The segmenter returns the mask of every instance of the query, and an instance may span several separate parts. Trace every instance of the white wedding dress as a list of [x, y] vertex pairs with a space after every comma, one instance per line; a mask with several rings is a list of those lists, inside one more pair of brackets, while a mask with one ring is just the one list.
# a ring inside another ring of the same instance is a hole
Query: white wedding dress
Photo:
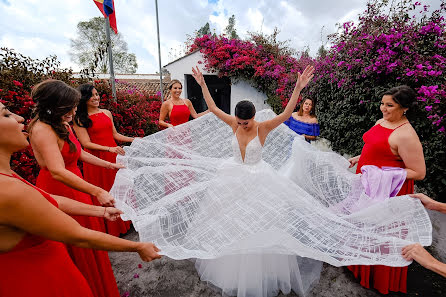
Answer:
[[[111, 193], [117, 200], [117, 206], [125, 212], [124, 218], [131, 219], [142, 240], [154, 242], [166, 256], [175, 259], [195, 258], [197, 270], [202, 280], [211, 282], [227, 295], [248, 296], [275, 296], [281, 291], [286, 294], [292, 289], [303, 296], [319, 277], [322, 261], [337, 266], [360, 264], [370, 265], [405, 266], [410, 264], [401, 257], [401, 247], [414, 242], [430, 246], [432, 228], [426, 211], [418, 200], [405, 196], [375, 202], [365, 194], [359, 175], [347, 171], [348, 161], [333, 152], [320, 152], [282, 124], [269, 134], [263, 149], [257, 136], [247, 146], [243, 160], [236, 136], [229, 127], [211, 113], [188, 123], [168, 129], [135, 141], [118, 160], [127, 167], [118, 171]], [[274, 117], [273, 111], [263, 111], [256, 114], [256, 120], [261, 121]], [[362, 205], [358, 211], [356, 205]]]

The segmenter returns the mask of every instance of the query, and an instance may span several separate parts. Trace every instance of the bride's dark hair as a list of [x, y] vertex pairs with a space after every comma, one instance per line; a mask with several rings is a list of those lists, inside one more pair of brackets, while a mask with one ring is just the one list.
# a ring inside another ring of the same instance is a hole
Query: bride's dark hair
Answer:
[[247, 100], [243, 100], [239, 102], [238, 102], [235, 108], [235, 116], [243, 120], [247, 120], [251, 119], [255, 116], [256, 110], [254, 105], [251, 101]]
[[76, 114], [74, 118], [75, 123], [79, 126], [81, 127], [88, 128], [92, 126], [92, 120], [88, 117], [87, 101], [91, 98], [93, 94], [92, 92], [94, 88], [95, 87], [91, 84], [86, 83], [88, 84], [83, 84], [78, 87], [77, 89], [80, 93], [81, 95]]
[[69, 132], [67, 127], [63, 124], [62, 119], [63, 116], [68, 113], [76, 107], [80, 98], [80, 93], [75, 89], [69, 86], [62, 81], [56, 80], [46, 80], [33, 87], [31, 94], [32, 99], [37, 103], [34, 110], [35, 116], [29, 125], [28, 130], [31, 134], [34, 125], [38, 120], [51, 126], [57, 136], [68, 143], [70, 148], [70, 152], [76, 151], [76, 147], [73, 142], [69, 139]]

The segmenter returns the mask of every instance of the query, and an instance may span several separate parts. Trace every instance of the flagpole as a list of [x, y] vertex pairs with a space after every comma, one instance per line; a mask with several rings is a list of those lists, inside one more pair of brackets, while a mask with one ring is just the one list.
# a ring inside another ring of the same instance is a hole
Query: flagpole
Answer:
[[107, 48], [109, 60], [110, 78], [112, 89], [113, 98], [114, 102], [117, 102], [116, 91], [115, 82], [115, 78], [113, 65], [112, 48], [110, 34], [110, 27], [109, 16], [108, 16], [104, 19], [106, 19], [105, 25], [107, 42]]
[[155, 0], [156, 12], [156, 18], [157, 32], [158, 46], [159, 64], [160, 83], [160, 87], [161, 101], [162, 103], [164, 101], [163, 90], [162, 71], [161, 60], [160, 43], [159, 24], [158, 11], [158, 7], [157, 0]]

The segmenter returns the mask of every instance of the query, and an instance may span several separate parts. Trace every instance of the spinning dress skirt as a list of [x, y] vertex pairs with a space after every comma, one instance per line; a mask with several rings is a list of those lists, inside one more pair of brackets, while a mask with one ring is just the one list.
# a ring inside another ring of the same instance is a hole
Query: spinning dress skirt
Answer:
[[[91, 142], [101, 145], [111, 147], [116, 147], [117, 145], [113, 137], [113, 122], [105, 113], [101, 112], [89, 116], [92, 121], [92, 126], [87, 129]], [[107, 191], [111, 190], [117, 170], [109, 169], [87, 163], [83, 163], [83, 169], [84, 179], [88, 182], [97, 186]], [[125, 233], [129, 230], [131, 223], [130, 221], [125, 222], [119, 217], [116, 221], [110, 221], [103, 219], [106, 232], [111, 235], [118, 236]], [[85, 149], [86, 151], [99, 158], [115, 164], [117, 154], [106, 151]], [[92, 197], [93, 203], [100, 206], [100, 204], [96, 197]]]
[[[73, 261], [87, 281], [95, 297], [103, 297], [120, 296], [108, 255], [106, 251], [95, 250], [87, 248], [81, 248], [70, 245], [67, 245], [67, 249]], [[76, 190], [54, 179], [51, 174], [46, 168], [42, 168], [39, 173], [36, 184], [38, 187], [51, 194], [63, 196], [86, 204], [93, 205], [91, 196], [82, 192]], [[80, 170], [77, 166], [77, 162], [81, 152], [81, 145], [70, 130], [69, 139], [76, 145], [76, 152], [70, 152], [69, 144], [65, 142], [61, 152], [65, 164], [65, 168], [78, 176], [82, 178]], [[82, 216], [71, 216], [82, 226], [93, 230], [105, 232], [104, 228], [103, 221], [96, 217]]]
[[[387, 166], [405, 168], [405, 163], [391, 152], [388, 140], [393, 131], [399, 128], [393, 129], [385, 128], [378, 124], [374, 126], [363, 135], [364, 145], [357, 168], [357, 173], [360, 173], [363, 165], [374, 165], [380, 167]], [[356, 278], [360, 279], [360, 284], [367, 288], [373, 287], [383, 294], [388, 294], [390, 291], [407, 293], [407, 277], [408, 267], [392, 267], [380, 265], [372, 266], [366, 266], [349, 266], [348, 269], [351, 270]], [[398, 194], [399, 195], [412, 194], [414, 191], [414, 180], [406, 180]]]
[[[241, 296], [271, 296], [292, 291], [304, 296], [319, 277], [321, 261], [337, 266], [360, 264], [384, 264], [394, 266], [406, 266], [410, 263], [401, 258], [401, 248], [416, 241], [424, 245], [430, 245], [432, 228], [426, 211], [419, 200], [405, 196], [375, 201], [366, 195], [359, 176], [348, 171], [349, 161], [332, 152], [320, 152], [283, 124], [270, 132], [263, 147], [257, 135], [247, 146], [245, 154], [242, 158], [237, 138], [231, 128], [211, 113], [187, 123], [135, 140], [130, 147], [125, 147], [126, 155], [117, 157], [127, 168], [118, 171], [111, 193], [116, 198], [118, 207], [131, 219], [142, 241], [153, 241], [165, 255], [174, 259], [196, 259], [196, 268], [201, 278], [220, 288], [225, 294]], [[270, 109], [256, 113], [257, 122], [273, 118], [275, 114]], [[363, 209], [355, 210], [354, 205], [361, 205]], [[165, 154], [172, 150], [176, 154]]]
[[[0, 296], [5, 297], [27, 297], [31, 296], [40, 297], [54, 296], [67, 297], [77, 297], [82, 296], [89, 297], [93, 297], [91, 290], [83, 276], [70, 258], [64, 244], [46, 239], [35, 235], [26, 234], [20, 242], [11, 250], [4, 253], [0, 253]], [[45, 192], [27, 182], [16, 175], [8, 175], [0, 174], [21, 180], [25, 183], [34, 188], [51, 203], [56, 207], [58, 206], [56, 201], [49, 195]]]

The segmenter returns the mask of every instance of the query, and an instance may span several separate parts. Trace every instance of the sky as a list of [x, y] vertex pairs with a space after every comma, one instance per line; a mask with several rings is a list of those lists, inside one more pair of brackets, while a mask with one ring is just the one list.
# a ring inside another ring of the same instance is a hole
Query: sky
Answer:
[[[191, 35], [208, 21], [212, 30], [219, 34], [223, 32], [231, 15], [235, 15], [237, 32], [240, 37], [245, 38], [248, 32], [262, 32], [269, 35], [276, 27], [281, 31], [277, 38], [281, 41], [290, 40], [289, 46], [297, 50], [302, 50], [308, 47], [313, 56], [321, 45], [328, 45], [326, 35], [336, 32], [337, 28], [336, 24], [357, 20], [357, 16], [366, 9], [367, 0], [244, 0], [158, 0], [159, 24], [161, 47], [161, 64], [165, 65], [175, 59], [180, 57], [188, 34]], [[57, 55], [62, 67], [78, 71], [79, 67], [71, 61], [69, 54], [70, 48], [70, 39], [77, 38], [77, 23], [102, 15], [92, 0], [0, 0], [0, 46], [14, 49], [18, 52], [36, 59], [42, 59], [50, 55]], [[118, 29], [128, 44], [129, 52], [136, 54], [138, 65], [137, 73], [152, 74], [158, 72], [158, 52], [156, 22], [155, 0], [114, 0]], [[440, 0], [420, 0], [424, 4], [429, 4], [433, 10], [439, 7]]]

